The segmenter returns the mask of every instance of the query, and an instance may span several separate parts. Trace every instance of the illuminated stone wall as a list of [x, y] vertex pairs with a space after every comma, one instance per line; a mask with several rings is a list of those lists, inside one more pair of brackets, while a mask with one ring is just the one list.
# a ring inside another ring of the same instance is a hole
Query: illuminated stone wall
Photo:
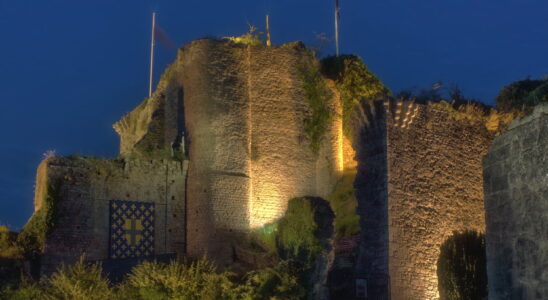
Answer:
[[[189, 255], [194, 256], [202, 255], [206, 251], [220, 262], [231, 262], [231, 239], [241, 233], [274, 221], [284, 214], [289, 198], [303, 196], [326, 196], [332, 189], [342, 167], [341, 119], [335, 118], [324, 138], [318, 154], [311, 152], [303, 124], [310, 112], [299, 76], [298, 69], [304, 59], [310, 59], [310, 54], [300, 43], [279, 47], [253, 47], [205, 39], [192, 42], [183, 48], [179, 55], [177, 67], [180, 71], [179, 80], [184, 92], [184, 105], [186, 125], [188, 132], [190, 163], [187, 183]], [[339, 109], [333, 104], [334, 113]]]
[[54, 158], [44, 160], [38, 168], [35, 203], [35, 208], [43, 207], [43, 198], [48, 185], [55, 186], [55, 227], [47, 239], [45, 250], [41, 259], [41, 272], [45, 274], [51, 273], [62, 263], [73, 263], [84, 253], [86, 260], [96, 261], [108, 259], [110, 237], [109, 204], [111, 200], [146, 202], [155, 204], [155, 228], [154, 241], [155, 255], [172, 253], [183, 255], [185, 250], [185, 210], [184, 203], [187, 162], [160, 160], [111, 160], [80, 158]]
[[515, 121], [504, 134], [495, 139], [489, 153], [484, 160], [484, 177], [486, 220], [487, 229], [486, 238], [488, 285], [488, 296], [490, 300], [523, 299], [545, 299], [548, 294], [548, 130], [548, 105], [536, 107], [533, 114], [523, 119]]
[[362, 106], [359, 112], [362, 116], [362, 134], [357, 145], [358, 174], [355, 183], [361, 218], [362, 234], [358, 266], [358, 275], [369, 276], [370, 292], [377, 292], [385, 299], [388, 288], [382, 286], [389, 283], [391, 299], [438, 299], [436, 265], [441, 245], [454, 230], [472, 229], [484, 232], [482, 159], [493, 137], [484, 126], [470, 123], [466, 120], [454, 120], [448, 110], [434, 105], [420, 105], [409, 102], [386, 102], [381, 110], [378, 101], [375, 109], [367, 105]]

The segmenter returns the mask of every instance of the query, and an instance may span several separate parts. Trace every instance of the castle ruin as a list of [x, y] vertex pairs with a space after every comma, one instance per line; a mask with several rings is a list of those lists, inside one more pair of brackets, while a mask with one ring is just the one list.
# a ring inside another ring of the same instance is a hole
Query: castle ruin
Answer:
[[325, 198], [330, 194], [345, 168], [357, 168], [355, 185], [361, 231], [355, 274], [358, 287], [363, 288], [371, 299], [438, 299], [436, 264], [441, 245], [454, 230], [470, 229], [485, 232], [482, 159], [496, 133], [484, 123], [472, 123], [455, 117], [455, 109], [441, 104], [419, 104], [409, 101], [386, 101], [363, 102], [354, 111], [355, 134], [352, 151], [343, 135], [339, 94], [333, 82], [323, 77], [330, 97], [329, 111], [333, 114], [316, 151], [311, 146], [311, 138], [303, 126], [313, 113], [303, 88], [300, 66], [316, 59], [301, 43], [292, 43], [277, 47], [257, 47], [203, 38], [180, 49], [176, 60], [165, 72], [154, 94], [113, 126], [120, 137], [120, 157], [111, 160], [78, 157], [50, 158], [42, 162], [37, 173], [35, 212], [55, 201], [56, 224], [48, 235], [41, 259], [42, 273], [49, 273], [62, 262], [74, 262], [83, 252], [90, 261], [111, 261], [160, 255], [200, 257], [206, 254], [222, 266], [232, 264], [239, 239], [248, 232], [274, 222], [283, 215], [291, 198], [309, 196]]

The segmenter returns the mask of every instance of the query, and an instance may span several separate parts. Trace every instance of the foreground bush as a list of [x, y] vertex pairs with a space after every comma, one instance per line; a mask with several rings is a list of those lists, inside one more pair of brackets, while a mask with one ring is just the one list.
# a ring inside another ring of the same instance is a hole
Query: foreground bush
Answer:
[[133, 296], [126, 299], [162, 299], [235, 299], [234, 285], [231, 279], [231, 274], [226, 272], [218, 273], [216, 267], [210, 262], [204, 259], [187, 264], [174, 261], [168, 264], [164, 264], [155, 262], [145, 262], [134, 268], [128, 277], [125, 283], [126, 287], [120, 287], [120, 294], [128, 294], [122, 291], [137, 290], [137, 295], [126, 295]]
[[145, 262], [135, 267], [123, 282], [116, 286], [112, 286], [102, 273], [101, 265], [85, 263], [81, 258], [76, 264], [61, 268], [49, 278], [45, 278], [38, 283], [21, 282], [18, 287], [7, 286], [0, 290], [0, 299], [32, 300], [30, 299], [81, 300], [111, 299], [118, 300], [147, 300], [182, 299], [186, 300], [203, 299], [253, 300], [258, 299], [280, 300], [285, 299], [302, 299], [306, 294], [306, 289], [299, 283], [302, 270], [299, 263], [292, 261], [283, 261], [273, 266], [251, 271], [241, 276], [228, 272], [218, 272], [214, 264], [204, 259], [189, 263], [174, 261], [168, 264], [156, 262]]
[[484, 235], [473, 231], [467, 231], [460, 233], [455, 231], [441, 246], [440, 256], [437, 265], [438, 287], [441, 300], [471, 300], [486, 299], [487, 295], [487, 279], [486, 268], [485, 245], [485, 239]]
[[272, 300], [281, 299], [303, 299], [306, 294], [306, 289], [301, 285], [299, 276], [302, 272], [302, 268], [295, 261], [283, 261], [275, 266], [249, 272], [245, 277], [245, 282], [235, 289], [235, 294], [239, 295], [238, 299], [268, 299]]
[[82, 257], [76, 264], [69, 266], [63, 266], [45, 282], [47, 285], [45, 289], [48, 299], [87, 299], [92, 300], [109, 299], [113, 297], [113, 293], [109, 286], [109, 282], [102, 274], [102, 269], [100, 265], [96, 264], [89, 265], [84, 262]]

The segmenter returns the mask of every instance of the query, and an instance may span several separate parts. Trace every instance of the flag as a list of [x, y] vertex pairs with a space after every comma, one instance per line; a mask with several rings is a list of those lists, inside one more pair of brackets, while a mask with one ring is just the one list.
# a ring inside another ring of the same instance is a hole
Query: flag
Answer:
[[156, 25], [155, 26], [154, 33], [154, 37], [155, 41], [158, 41], [163, 46], [168, 49], [172, 49], [175, 48], [175, 44], [173, 41], [165, 32], [160, 26]]

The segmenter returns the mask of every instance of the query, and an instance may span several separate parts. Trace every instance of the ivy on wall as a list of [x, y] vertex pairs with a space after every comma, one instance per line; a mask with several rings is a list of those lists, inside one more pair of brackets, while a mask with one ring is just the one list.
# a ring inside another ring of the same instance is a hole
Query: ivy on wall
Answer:
[[328, 128], [329, 124], [333, 117], [333, 114], [329, 106], [331, 99], [331, 94], [321, 74], [319, 65], [312, 54], [304, 57], [298, 67], [299, 75], [306, 98], [308, 101], [311, 113], [304, 121], [304, 129], [310, 141], [310, 148], [314, 153], [318, 153], [321, 141]]
[[381, 82], [379, 78], [372, 73], [358, 56], [354, 55], [343, 55], [339, 56], [331, 56], [322, 60], [322, 73], [327, 77], [335, 81], [337, 89], [339, 90], [342, 110], [343, 127], [343, 131], [347, 136], [351, 136], [350, 116], [355, 106], [362, 101], [372, 101], [391, 94], [390, 90]]

